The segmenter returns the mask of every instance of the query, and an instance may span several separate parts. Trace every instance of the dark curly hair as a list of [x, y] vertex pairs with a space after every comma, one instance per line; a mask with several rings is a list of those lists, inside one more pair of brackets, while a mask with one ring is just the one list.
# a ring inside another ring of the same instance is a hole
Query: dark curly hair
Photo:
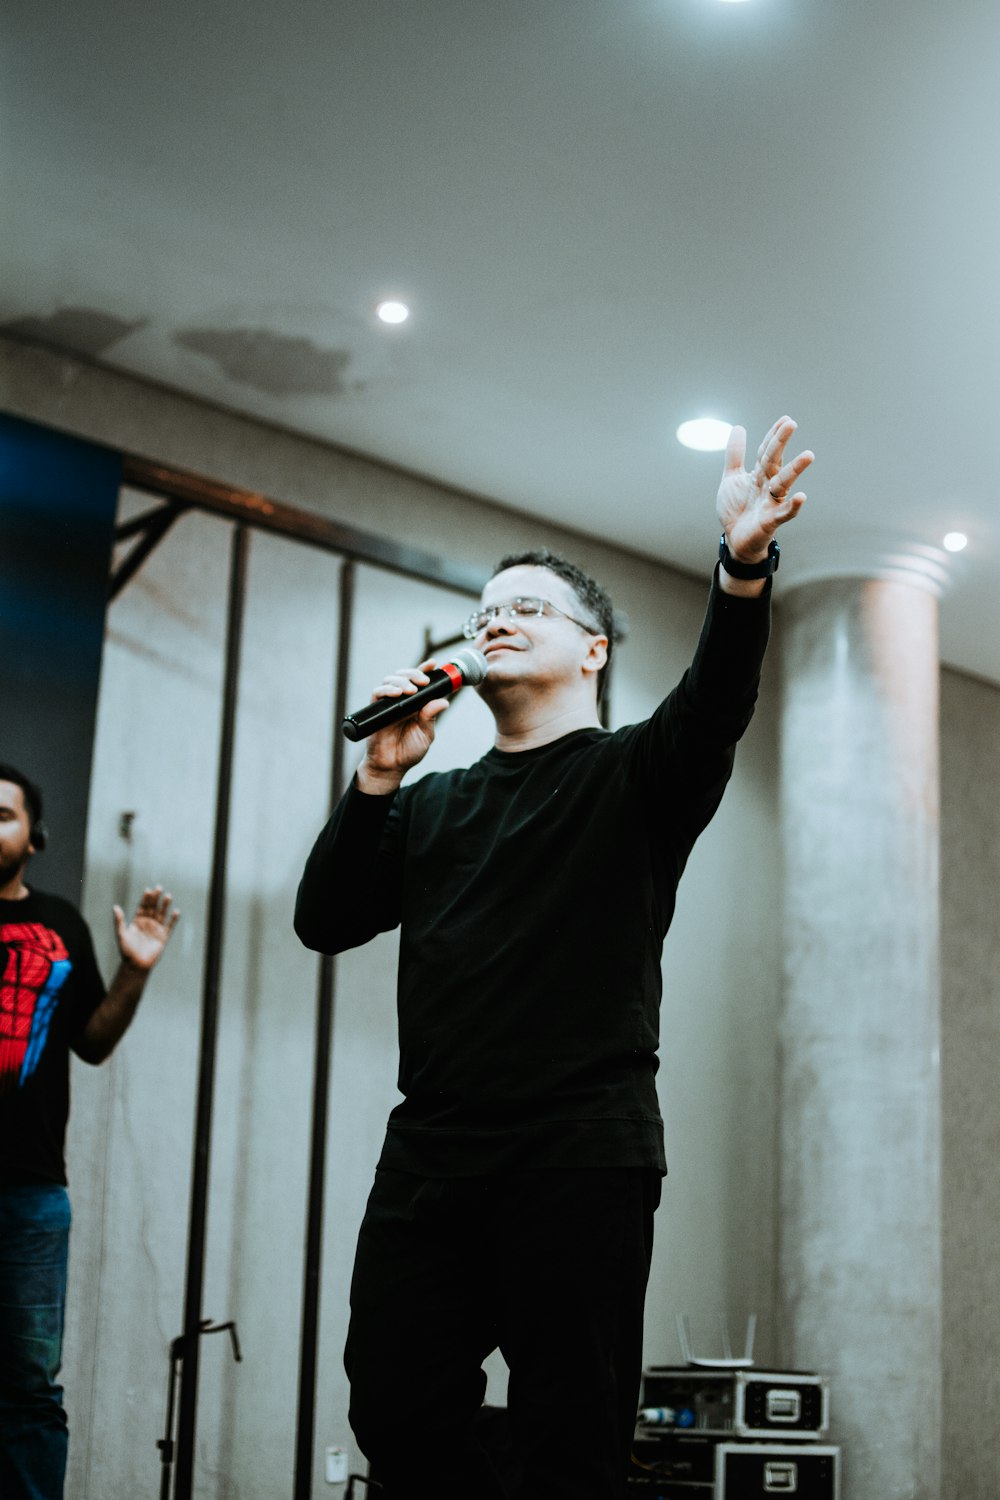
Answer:
[[604, 587], [570, 560], [546, 548], [542, 548], [504, 556], [495, 568], [491, 577], [515, 566], [536, 566], [545, 568], [566, 581], [573, 590], [582, 608], [581, 613], [585, 623], [594, 623], [597, 632], [607, 637], [607, 660], [598, 677], [598, 699], [602, 696], [607, 668], [610, 664], [616, 639], [614, 610], [611, 599]]

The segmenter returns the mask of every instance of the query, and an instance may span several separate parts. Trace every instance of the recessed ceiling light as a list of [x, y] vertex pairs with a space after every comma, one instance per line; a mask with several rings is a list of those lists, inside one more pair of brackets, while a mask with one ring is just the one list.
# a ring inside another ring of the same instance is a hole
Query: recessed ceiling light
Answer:
[[964, 534], [960, 532], [948, 532], [943, 539], [943, 546], [947, 551], [956, 553], [964, 550], [968, 543], [968, 537]]
[[709, 452], [720, 451], [726, 448], [732, 424], [713, 418], [701, 418], [684, 422], [678, 427], [676, 435], [679, 441], [684, 445], [695, 450]]
[[376, 305], [376, 313], [383, 322], [390, 324], [399, 324], [405, 321], [409, 316], [409, 308], [403, 303], [397, 300], [383, 300]]

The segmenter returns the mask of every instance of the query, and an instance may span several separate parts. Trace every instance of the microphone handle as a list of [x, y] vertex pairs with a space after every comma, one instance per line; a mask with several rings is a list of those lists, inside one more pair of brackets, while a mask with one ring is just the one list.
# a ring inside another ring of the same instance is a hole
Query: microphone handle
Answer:
[[357, 742], [378, 731], [417, 714], [424, 705], [439, 698], [452, 695], [462, 686], [463, 676], [456, 666], [449, 670], [437, 668], [428, 673], [430, 681], [413, 694], [392, 698], [381, 698], [346, 716], [341, 725], [342, 732], [349, 741]]

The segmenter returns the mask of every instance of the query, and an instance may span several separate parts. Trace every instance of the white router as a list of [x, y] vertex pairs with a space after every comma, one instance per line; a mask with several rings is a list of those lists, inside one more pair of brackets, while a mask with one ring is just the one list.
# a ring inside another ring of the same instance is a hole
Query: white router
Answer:
[[701, 1368], [718, 1369], [737, 1369], [753, 1367], [753, 1348], [758, 1316], [754, 1313], [747, 1318], [743, 1355], [733, 1355], [727, 1318], [721, 1315], [719, 1319], [723, 1352], [722, 1357], [711, 1357], [695, 1356], [692, 1352], [692, 1344], [687, 1314], [677, 1314], [676, 1321], [679, 1340], [684, 1361], [689, 1365]]

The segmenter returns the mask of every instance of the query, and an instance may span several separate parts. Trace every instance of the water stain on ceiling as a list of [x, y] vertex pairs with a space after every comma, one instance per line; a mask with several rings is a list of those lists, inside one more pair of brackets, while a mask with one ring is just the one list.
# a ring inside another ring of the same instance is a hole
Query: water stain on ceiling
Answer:
[[69, 351], [94, 359], [106, 353], [113, 345], [145, 325], [146, 319], [128, 320], [100, 310], [86, 307], [67, 306], [47, 316], [28, 316], [12, 319], [0, 324], [0, 332], [14, 339], [41, 344], [64, 351]]
[[230, 380], [273, 396], [308, 395], [339, 395], [363, 389], [363, 382], [349, 382], [344, 378], [352, 356], [348, 350], [323, 348], [306, 337], [283, 335], [264, 328], [231, 329], [191, 328], [174, 334], [175, 343], [212, 359]]

